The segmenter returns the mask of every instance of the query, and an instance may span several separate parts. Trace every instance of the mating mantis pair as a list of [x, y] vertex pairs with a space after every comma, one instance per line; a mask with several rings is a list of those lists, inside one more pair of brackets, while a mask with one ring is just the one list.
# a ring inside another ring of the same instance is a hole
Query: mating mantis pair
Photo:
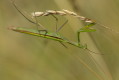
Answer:
[[[57, 11], [53, 10], [49, 10], [45, 12], [36, 12], [32, 13], [32, 17], [34, 17], [30, 19], [25, 16], [16, 5], [14, 1], [12, 1], [13, 4], [16, 9], [30, 22], [37, 25], [38, 26], [43, 27], [41, 28], [45, 28], [39, 23], [38, 24], [36, 17], [41, 16], [45, 16], [52, 15], [56, 20], [57, 21], [58, 21], [57, 17], [53, 16], [56, 15], [62, 15], [60, 16], [67, 15], [71, 15], [80, 19], [89, 24], [81, 28], [77, 31], [77, 38], [78, 38], [77, 42], [74, 42], [70, 41], [62, 36], [58, 33], [57, 33], [68, 21], [65, 22], [62, 26], [57, 29], [57, 22], [56, 25], [56, 33], [49, 32], [46, 30], [37, 30], [25, 28], [17, 27], [10, 27], [11, 30], [16, 31], [22, 33], [29, 34], [35, 36], [41, 37], [54, 40], [59, 42], [63, 44], [64, 43], [68, 43], [77, 47], [87, 50], [91, 52], [95, 53], [97, 52], [94, 52], [88, 49], [86, 44], [84, 45], [80, 43], [80, 33], [83, 32], [93, 32], [97, 30], [90, 28], [96, 24], [96, 23], [90, 19], [86, 18], [82, 16], [80, 16], [73, 12], [67, 10]], [[34, 18], [35, 18], [35, 21], [31, 20]]]

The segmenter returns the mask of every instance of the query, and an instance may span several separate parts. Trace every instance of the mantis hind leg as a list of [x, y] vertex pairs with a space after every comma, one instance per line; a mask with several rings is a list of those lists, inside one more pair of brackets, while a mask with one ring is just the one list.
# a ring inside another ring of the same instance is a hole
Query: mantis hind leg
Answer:
[[67, 19], [57, 30], [56, 32], [59, 32], [64, 26], [64, 24], [65, 26], [68, 21]]
[[[58, 29], [58, 25], [57, 27], [58, 23], [58, 18], [52, 14], [53, 18], [54, 17], [56, 21], [56, 33], [59, 32], [68, 21], [68, 20], [63, 23]], [[62, 45], [66, 48], [67, 48], [67, 46], [61, 42], [58, 42]]]
[[68, 48], [66, 45], [61, 42], [59, 43], [64, 46], [66, 48]]
[[58, 29], [57, 23], [58, 25], [58, 18], [52, 14], [53, 18], [54, 17], [56, 21], [56, 32], [59, 32], [64, 26], [68, 21], [67, 19]]
[[[46, 35], [48, 32], [47, 30], [38, 30], [39, 34], [43, 34]], [[41, 33], [42, 32], [42, 33]], [[44, 32], [44, 33], [43, 33]]]
[[[46, 30], [39, 30], [38, 27], [39, 27], [37, 18], [35, 17], [37, 16], [34, 16], [36, 25], [37, 27], [37, 31], [38, 29], [39, 34], [43, 34], [45, 35], [49, 32]], [[44, 31], [46, 33], [43, 33]], [[35, 15], [35, 12], [34, 13]], [[42, 33], [41, 33], [41, 32], [42, 32]]]
[[58, 19], [57, 17], [52, 14], [53, 18], [55, 18], [56, 24], [56, 31], [57, 31]]
[[18, 7], [17, 6], [15, 2], [15, 0], [11, 0], [11, 1], [13, 5], [20, 14], [26, 19], [30, 22], [39, 26], [44, 29], [46, 28], [39, 23], [34, 21], [32, 17], [28, 14], [26, 14], [28, 13], [22, 10]]

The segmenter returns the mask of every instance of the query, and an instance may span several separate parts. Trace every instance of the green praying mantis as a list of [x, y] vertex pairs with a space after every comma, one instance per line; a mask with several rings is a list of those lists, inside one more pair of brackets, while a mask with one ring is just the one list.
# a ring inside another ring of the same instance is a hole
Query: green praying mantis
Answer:
[[[67, 43], [82, 49], [84, 49], [90, 52], [97, 54], [96, 52], [92, 51], [89, 49], [88, 49], [86, 44], [84, 44], [84, 45], [80, 43], [80, 33], [83, 32], [94, 32], [97, 30], [93, 29], [92, 30], [92, 25], [93, 27], [96, 23], [92, 20], [82, 16], [80, 16], [73, 12], [66, 10], [61, 11], [49, 10], [45, 12], [36, 12], [32, 13], [32, 18], [30, 19], [25, 16], [16, 5], [14, 1], [12, 1], [12, 2], [14, 6], [20, 13], [22, 15], [30, 22], [37, 25], [38, 26], [42, 27], [43, 28], [45, 29], [43, 30], [39, 30], [31, 29], [20, 27], [10, 27], [9, 29], [13, 30], [14, 31], [27, 34], [31, 35], [45, 38], [60, 42], [60, 43], [64, 44], [62, 43]], [[56, 30], [56, 33], [53, 33], [46, 30], [41, 24], [37, 22], [36, 17], [41, 16], [45, 16], [52, 15], [56, 20], [57, 21], [58, 21], [57, 17], [53, 16], [55, 15], [59, 15], [63, 16], [64, 15], [68, 15], [66, 14], [71, 15], [72, 15], [78, 18], [79, 18], [85, 22], [89, 24], [81, 28], [77, 31], [77, 42], [73, 42], [67, 39], [58, 33], [57, 32], [69, 21], [67, 21], [60, 27]], [[34, 17], [36, 21], [31, 20], [33, 19]]]

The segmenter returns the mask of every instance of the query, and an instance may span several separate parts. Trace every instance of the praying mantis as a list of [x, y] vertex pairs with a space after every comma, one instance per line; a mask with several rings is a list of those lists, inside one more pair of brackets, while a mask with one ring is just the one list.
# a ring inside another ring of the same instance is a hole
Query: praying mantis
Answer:
[[[86, 18], [82, 16], [79, 16], [73, 12], [66, 10], [59, 11], [53, 10], [49, 10], [45, 12], [38, 12], [40, 13], [34, 12], [33, 11], [32, 16], [35, 20], [36, 17], [42, 16], [57, 15], [65, 16], [66, 15], [71, 15], [75, 17], [80, 19], [85, 22], [89, 24], [81, 28], [77, 31], [77, 42], [74, 42], [69, 40], [63, 36], [61, 34], [57, 33], [63, 26], [62, 26], [56, 30], [56, 33], [52, 32], [50, 32], [44, 28], [41, 24], [37, 22], [37, 19], [36, 21], [32, 21], [32, 18], [28, 19], [16, 6], [14, 3], [14, 5], [19, 12], [30, 22], [37, 25], [38, 26], [39, 26], [45, 30], [31, 29], [20, 27], [10, 27], [9, 29], [14, 31], [27, 34], [39, 37], [41, 37], [52, 40], [62, 43], [67, 43], [79, 48], [86, 50], [92, 53], [99, 54], [95, 52], [87, 48], [89, 47], [85, 44], [82, 44], [80, 41], [80, 34], [83, 32], [93, 32], [97, 31], [94, 29], [90, 29], [96, 24], [97, 24], [96, 22], [90, 19]], [[66, 22], [64, 24], [68, 22], [66, 20]], [[37, 16], [38, 15], [40, 16]], [[57, 18], [56, 19], [57, 21]]]
[[[14, 1], [12, 1], [12, 2], [14, 6], [20, 13], [22, 15], [30, 22], [37, 25], [38, 26], [42, 27], [43, 28], [44, 28], [44, 30], [38, 30], [25, 28], [19, 27], [10, 27], [9, 29], [14, 31], [27, 34], [31, 35], [45, 38], [60, 42], [60, 43], [64, 44], [62, 43], [67, 43], [82, 49], [84, 49], [90, 52], [97, 54], [97, 53], [92, 51], [88, 49], [86, 44], [84, 44], [84, 45], [80, 43], [80, 33], [83, 32], [94, 32], [97, 30], [93, 29], [92, 30], [92, 25], [93, 27], [96, 23], [92, 20], [82, 16], [80, 16], [73, 12], [66, 10], [61, 11], [49, 10], [45, 12], [36, 12], [32, 13], [32, 18], [30, 19], [29, 19], [24, 15], [16, 5]], [[74, 42], [70, 41], [58, 33], [57, 32], [69, 21], [67, 21], [60, 27], [56, 30], [56, 33], [53, 33], [46, 30], [45, 29], [42, 25], [36, 21], [32, 21], [31, 19], [33, 18], [35, 18], [36, 20], [36, 17], [41, 16], [45, 16], [52, 15], [57, 21], [57, 18], [53, 15], [68, 15], [66, 14], [71, 15], [72, 15], [78, 18], [79, 18], [85, 22], [89, 24], [81, 28], [77, 31], [77, 42]]]

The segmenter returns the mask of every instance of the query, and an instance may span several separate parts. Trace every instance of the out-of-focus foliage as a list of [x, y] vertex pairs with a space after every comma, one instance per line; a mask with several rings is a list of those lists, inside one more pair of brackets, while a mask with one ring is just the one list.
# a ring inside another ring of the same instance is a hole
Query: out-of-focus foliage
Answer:
[[[93, 54], [89, 55], [90, 54], [86, 51], [67, 44], [64, 44], [69, 48], [65, 49], [62, 45], [55, 41], [49, 40], [43, 38], [31, 36], [19, 33], [18, 33], [8, 30], [8, 27], [13, 26], [32, 28], [37, 29], [36, 25], [34, 25], [26, 20], [14, 7], [10, 1], [11, 0], [0, 0], [0, 80], [112, 80], [111, 78], [112, 76], [115, 80], [119, 80], [119, 53], [119, 34], [114, 31], [111, 31], [99, 25], [94, 26], [94, 28], [98, 30], [95, 32], [89, 33], [89, 35], [84, 33], [81, 36], [81, 42], [83, 43], [87, 43], [87, 44], [90, 49], [104, 54], [105, 55], [97, 55]], [[98, 23], [105, 25], [114, 30], [119, 31], [119, 20], [118, 16], [119, 12], [119, 2], [115, 0], [15, 0], [16, 4], [24, 11], [25, 11], [29, 14], [34, 11], [57, 10], [66, 9], [71, 10], [78, 13], [79, 14], [85, 16], [94, 20]], [[68, 24], [60, 31], [60, 33], [69, 39], [72, 40], [76, 41], [77, 39], [76, 32], [80, 27], [85, 25], [81, 25], [81, 21], [78, 20], [70, 16], [66, 17], [57, 16], [59, 20], [58, 26], [60, 26], [64, 21], [69, 20]], [[56, 22], [54, 18], [50, 16], [46, 16], [48, 17], [42, 17], [37, 20], [49, 30], [55, 32], [55, 22]], [[94, 60], [98, 64], [97, 66], [95, 65]], [[91, 58], [93, 55], [94, 61]], [[86, 62], [81, 62], [81, 59]], [[89, 69], [91, 68], [92, 70]]]

